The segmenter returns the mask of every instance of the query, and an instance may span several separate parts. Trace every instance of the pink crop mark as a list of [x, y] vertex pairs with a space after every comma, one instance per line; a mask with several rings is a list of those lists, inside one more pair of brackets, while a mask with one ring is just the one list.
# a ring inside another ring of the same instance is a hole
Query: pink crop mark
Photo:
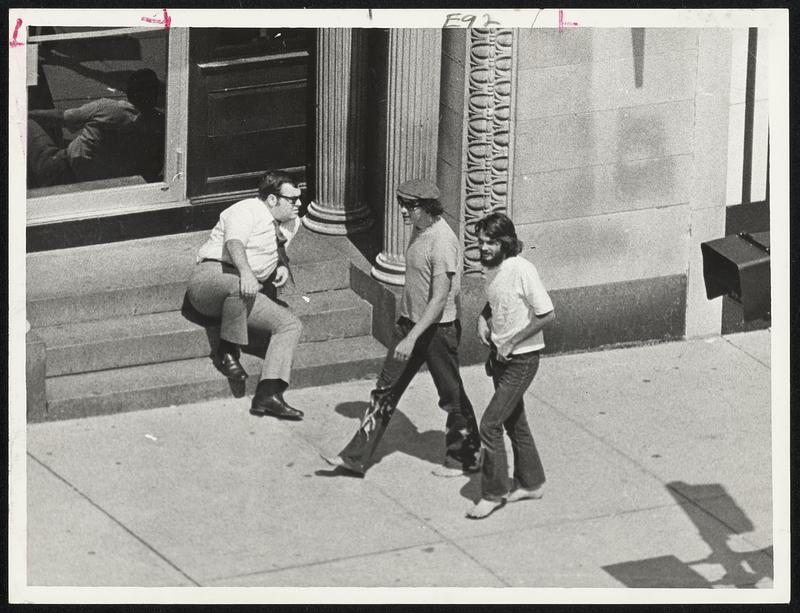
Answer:
[[563, 31], [566, 27], [575, 26], [579, 26], [578, 22], [572, 22], [564, 20], [564, 11], [561, 9], [559, 9], [558, 16], [558, 28], [559, 32]]
[[159, 19], [151, 17], [142, 17], [141, 20], [148, 23], [159, 24], [164, 24], [165, 29], [169, 29], [171, 24], [171, 19], [166, 8], [163, 8], [163, 19]]
[[22, 25], [23, 21], [21, 18], [17, 18], [16, 23], [13, 34], [12, 39], [9, 43], [9, 46], [12, 48], [25, 45], [25, 43], [18, 41], [18, 37], [19, 31]]

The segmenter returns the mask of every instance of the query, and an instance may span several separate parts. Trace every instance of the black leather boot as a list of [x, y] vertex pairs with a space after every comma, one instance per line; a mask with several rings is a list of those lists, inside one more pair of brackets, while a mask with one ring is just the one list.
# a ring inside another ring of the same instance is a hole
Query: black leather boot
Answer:
[[270, 416], [286, 420], [302, 420], [304, 413], [301, 411], [290, 406], [284, 399], [282, 394], [271, 380], [265, 380], [259, 382], [251, 404], [250, 414], [261, 416]]

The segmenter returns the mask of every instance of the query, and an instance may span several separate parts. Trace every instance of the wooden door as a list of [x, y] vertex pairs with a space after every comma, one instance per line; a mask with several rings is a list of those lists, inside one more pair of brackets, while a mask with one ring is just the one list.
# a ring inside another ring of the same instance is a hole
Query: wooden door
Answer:
[[263, 172], [270, 169], [285, 169], [299, 181], [305, 181], [305, 170], [313, 154], [313, 111], [312, 70], [314, 30], [306, 29], [224, 28], [193, 28], [190, 33], [190, 65], [187, 169], [188, 177], [188, 194], [193, 202], [215, 202], [230, 201], [252, 194]]

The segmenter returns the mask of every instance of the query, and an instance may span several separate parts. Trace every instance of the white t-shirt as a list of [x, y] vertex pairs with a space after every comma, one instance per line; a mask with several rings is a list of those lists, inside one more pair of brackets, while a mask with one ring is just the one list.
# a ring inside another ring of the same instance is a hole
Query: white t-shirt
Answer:
[[488, 301], [492, 310], [491, 331], [491, 339], [500, 355], [519, 354], [541, 349], [545, 347], [543, 330], [513, 345], [509, 341], [513, 336], [528, 325], [535, 317], [544, 315], [553, 310], [553, 305], [535, 267], [532, 263], [520, 256], [506, 258], [498, 267], [486, 269], [485, 288]]
[[[259, 281], [263, 281], [271, 275], [278, 263], [278, 256], [274, 222], [274, 218], [266, 203], [258, 198], [250, 198], [236, 203], [221, 212], [219, 221], [212, 230], [209, 239], [198, 251], [197, 260], [212, 259], [233, 263], [224, 247], [225, 242], [232, 239], [238, 239], [243, 243], [248, 262], [254, 274]], [[280, 225], [281, 233], [287, 238], [287, 246], [299, 229], [300, 219], [296, 218]]]

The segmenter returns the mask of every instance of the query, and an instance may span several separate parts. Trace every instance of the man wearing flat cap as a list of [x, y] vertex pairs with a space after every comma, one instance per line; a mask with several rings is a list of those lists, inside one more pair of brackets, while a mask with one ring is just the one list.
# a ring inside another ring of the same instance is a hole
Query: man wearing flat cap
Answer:
[[397, 189], [397, 198], [404, 223], [414, 227], [405, 253], [406, 269], [398, 322], [394, 326], [393, 340], [375, 389], [371, 393], [370, 405], [359, 428], [347, 446], [334, 458], [323, 457], [329, 464], [363, 476], [369, 466], [372, 456], [404, 391], [423, 363], [427, 364], [437, 389], [440, 407], [447, 412], [444, 465], [433, 471], [440, 476], [455, 476], [478, 470], [479, 435], [473, 407], [466, 394], [459, 372], [458, 349], [461, 333], [457, 309], [457, 298], [460, 292], [461, 254], [459, 240], [441, 216], [440, 192], [436, 185], [424, 178], [403, 182]]

